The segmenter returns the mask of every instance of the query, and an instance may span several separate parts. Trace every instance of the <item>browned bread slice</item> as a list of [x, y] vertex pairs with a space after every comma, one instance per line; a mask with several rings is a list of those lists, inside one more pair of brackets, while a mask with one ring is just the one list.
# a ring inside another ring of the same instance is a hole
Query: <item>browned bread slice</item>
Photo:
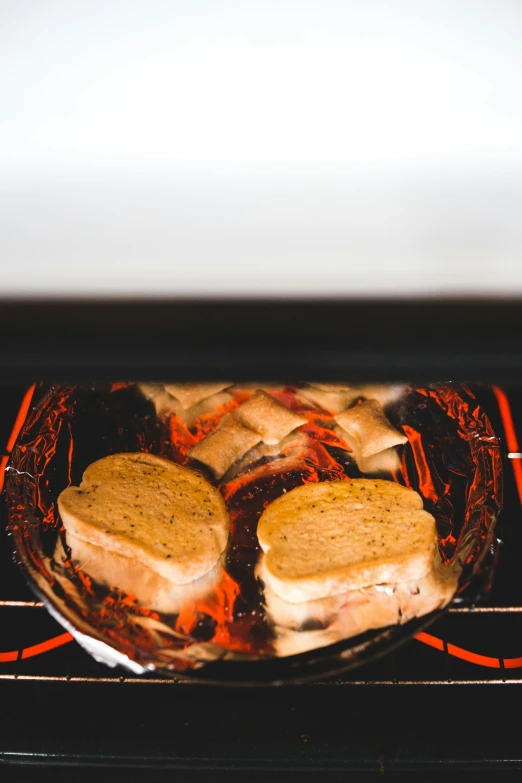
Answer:
[[175, 584], [140, 562], [134, 557], [128, 557], [102, 547], [94, 545], [76, 537], [69, 531], [67, 535], [67, 543], [71, 551], [70, 557], [80, 569], [90, 576], [95, 582], [115, 588], [135, 597], [141, 605], [169, 614], [178, 613], [188, 601], [198, 600], [202, 598], [219, 582], [225, 554], [221, 554], [215, 565], [200, 578], [185, 584]]
[[[444, 607], [453, 599], [458, 586], [458, 578], [461, 571], [460, 563], [445, 566], [437, 552], [430, 572], [420, 579], [404, 582], [377, 585], [307, 602], [290, 603], [279, 598], [269, 587], [265, 585], [264, 600], [268, 619], [275, 625], [274, 644], [278, 655], [283, 656], [299, 653], [344, 640], [369, 630], [404, 623]], [[263, 561], [256, 567], [256, 573], [263, 580]]]
[[128, 453], [108, 456], [90, 465], [84, 473], [80, 487], [67, 487], [58, 498], [59, 513], [67, 533], [94, 545], [139, 562], [175, 584], [184, 584], [199, 578], [215, 565], [227, 542], [229, 530], [229, 519], [224, 501], [219, 492], [201, 476], [186, 468], [148, 453]]
[[264, 568], [266, 580], [272, 590], [284, 600], [296, 602], [316, 599], [380, 583], [401, 582], [422, 577], [429, 571], [437, 545], [435, 519], [423, 509], [423, 501], [419, 494], [393, 482], [376, 479], [355, 479], [305, 484], [276, 499], [262, 514], [258, 526], [258, 539], [265, 553]]

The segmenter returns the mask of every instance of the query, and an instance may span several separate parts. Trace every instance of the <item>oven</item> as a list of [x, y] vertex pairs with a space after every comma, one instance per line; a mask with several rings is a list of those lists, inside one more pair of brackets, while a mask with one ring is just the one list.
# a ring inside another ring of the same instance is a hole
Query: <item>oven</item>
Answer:
[[440, 778], [450, 772], [521, 774], [522, 756], [517, 712], [522, 683], [522, 280], [520, 271], [522, 158], [520, 8], [514, 3], [402, 2], [268, 2], [251, 9], [236, 3], [96, 3], [42, 2], [0, 10], [0, 71], [10, 76], [0, 88], [0, 223], [0, 483], [12, 480], [24, 428], [50, 386], [135, 381], [203, 382], [230, 378], [238, 382], [394, 384], [469, 383], [499, 442], [505, 494], [486, 571], [472, 601], [467, 593], [407, 642], [362, 665], [288, 684], [207, 684], [188, 674], [167, 678], [100, 664], [57, 622], [27, 584], [13, 556], [5, 491], [0, 498], [0, 779], [75, 778], [175, 780], [346, 780], [350, 775]]
[[522, 680], [520, 629], [522, 590], [518, 577], [522, 535], [519, 523], [522, 497], [521, 449], [522, 427], [522, 309], [516, 301], [293, 301], [113, 302], [5, 302], [2, 308], [2, 467], [7, 464], [23, 422], [49, 383], [135, 377], [204, 379], [227, 376], [293, 381], [304, 377], [349, 378], [374, 381], [470, 379], [501, 443], [504, 480], [504, 506], [495, 532], [500, 541], [492, 580], [486, 579], [477, 602], [460, 601], [413, 639], [380, 659], [330, 677], [317, 676], [312, 682], [274, 686], [207, 685], [185, 676], [171, 679], [106, 667], [89, 656], [35, 598], [13, 560], [12, 547], [5, 532], [6, 514], [2, 503], [2, 529], [0, 686], [3, 706], [0, 760], [4, 769], [40, 773], [44, 769], [100, 774], [179, 775], [181, 779], [269, 777], [286, 780], [315, 774], [334, 781], [354, 772], [419, 775], [461, 770], [519, 769], [519, 735], [511, 717]]

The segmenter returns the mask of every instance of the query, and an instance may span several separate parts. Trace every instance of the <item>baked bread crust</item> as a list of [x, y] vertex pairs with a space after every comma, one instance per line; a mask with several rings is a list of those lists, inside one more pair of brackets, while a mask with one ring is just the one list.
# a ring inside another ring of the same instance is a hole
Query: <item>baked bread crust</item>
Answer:
[[276, 499], [261, 515], [258, 526], [258, 540], [265, 554], [264, 565], [265, 579], [276, 595], [290, 602], [313, 600], [377, 584], [402, 582], [423, 577], [430, 571], [438, 541], [435, 520], [423, 507], [423, 501], [419, 494], [394, 482], [376, 479], [355, 479], [305, 484]]
[[79, 487], [71, 486], [64, 490], [58, 498], [58, 507], [66, 532], [93, 545], [135, 560], [175, 584], [186, 584], [199, 578], [213, 567], [226, 546], [229, 532], [229, 516], [222, 496], [206, 479], [185, 467], [148, 453], [128, 453], [112, 455], [96, 461], [87, 468]]

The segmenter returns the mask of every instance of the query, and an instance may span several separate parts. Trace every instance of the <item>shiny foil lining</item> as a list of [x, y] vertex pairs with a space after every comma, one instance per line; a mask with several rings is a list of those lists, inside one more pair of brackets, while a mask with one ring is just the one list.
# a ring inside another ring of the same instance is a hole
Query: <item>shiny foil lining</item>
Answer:
[[290, 606], [265, 590], [260, 575], [256, 523], [265, 506], [281, 494], [305, 482], [360, 477], [358, 467], [340, 437], [332, 416], [302, 399], [296, 386], [271, 387], [270, 393], [288, 407], [306, 416], [307, 422], [279, 453], [269, 456], [251, 452], [215, 484], [223, 494], [231, 514], [231, 534], [226, 553], [207, 583], [180, 595], [168, 612], [139, 604], [134, 596], [98, 583], [71, 557], [55, 503], [60, 490], [71, 484], [79, 484], [85, 467], [103, 455], [124, 451], [149, 451], [193, 467], [186, 452], [217, 425], [221, 417], [247, 399], [256, 387], [232, 387], [224, 403], [188, 423], [168, 410], [158, 413], [134, 382], [109, 385], [51, 387], [31, 414], [14, 449], [7, 480], [10, 528], [19, 560], [34, 587], [51, 612], [96, 659], [112, 665], [120, 664], [135, 673], [153, 670], [169, 675], [188, 675], [216, 681], [279, 681], [299, 679], [353, 666], [385, 652], [419, 631], [468, 586], [490, 580], [495, 542], [494, 527], [503, 500], [500, 444], [471, 387], [459, 383], [407, 388], [385, 408], [388, 418], [408, 436], [408, 443], [397, 448], [401, 465], [391, 474], [379, 474], [420, 491], [426, 508], [438, 519], [439, 551], [429, 583], [414, 585], [383, 585], [316, 602]]

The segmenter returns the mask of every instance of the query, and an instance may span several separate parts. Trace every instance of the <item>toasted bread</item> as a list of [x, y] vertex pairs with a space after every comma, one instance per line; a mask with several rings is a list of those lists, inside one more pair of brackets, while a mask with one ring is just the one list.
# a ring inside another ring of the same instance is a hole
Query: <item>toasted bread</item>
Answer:
[[198, 579], [185, 584], [175, 584], [141, 563], [134, 557], [125, 556], [100, 546], [96, 546], [76, 537], [69, 531], [67, 535], [67, 543], [71, 551], [70, 556], [77, 566], [96, 582], [124, 592], [135, 597], [140, 605], [168, 614], [178, 613], [187, 601], [198, 600], [206, 595], [219, 581], [226, 553], [221, 554], [214, 566]]
[[393, 482], [376, 479], [354, 479], [305, 484], [276, 499], [262, 514], [258, 526], [258, 539], [265, 554], [264, 569], [267, 583], [278, 596], [291, 602], [312, 600], [380, 583], [401, 582], [422, 577], [430, 570], [438, 540], [434, 517], [424, 510], [421, 495]]
[[[442, 608], [452, 600], [457, 590], [461, 564], [443, 565], [439, 554], [437, 553], [430, 571], [420, 579], [392, 584], [382, 584], [307, 602], [291, 603], [284, 601], [265, 585], [264, 598], [267, 617], [276, 629], [274, 645], [279, 656], [291, 655], [338, 642], [369, 630], [404, 623]], [[263, 565], [262, 560], [255, 571], [263, 581]]]
[[226, 545], [229, 531], [229, 518], [223, 498], [203, 477], [192, 471], [162, 458], [146, 453], [129, 453], [108, 456], [91, 464], [84, 473], [80, 487], [71, 486], [64, 490], [58, 498], [58, 509], [67, 533], [90, 544], [135, 560], [175, 584], [186, 584], [199, 578], [214, 566]]

